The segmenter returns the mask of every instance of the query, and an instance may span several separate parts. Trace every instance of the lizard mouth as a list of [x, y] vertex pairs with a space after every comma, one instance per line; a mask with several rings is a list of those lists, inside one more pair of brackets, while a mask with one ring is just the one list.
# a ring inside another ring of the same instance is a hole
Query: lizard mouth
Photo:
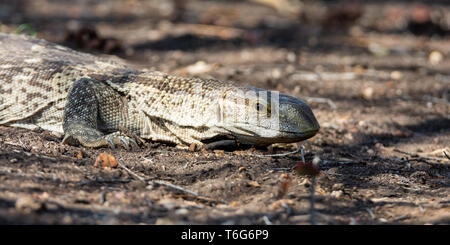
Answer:
[[237, 140], [243, 143], [251, 144], [256, 145], [269, 145], [275, 143], [293, 143], [302, 141], [310, 138], [317, 134], [320, 128], [314, 128], [309, 130], [300, 132], [284, 131], [277, 131], [277, 134], [273, 136], [255, 135], [250, 136], [246, 135], [234, 134]]
[[308, 139], [314, 136], [320, 130], [318, 129], [311, 129], [311, 130], [300, 132], [301, 133], [295, 132], [286, 132], [282, 131], [283, 135], [280, 139], [281, 140], [282, 138], [287, 140], [289, 141], [296, 142]]

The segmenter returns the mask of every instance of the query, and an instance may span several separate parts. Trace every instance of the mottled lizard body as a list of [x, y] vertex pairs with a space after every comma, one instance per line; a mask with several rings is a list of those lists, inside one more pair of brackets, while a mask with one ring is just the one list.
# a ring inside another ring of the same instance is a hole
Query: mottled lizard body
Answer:
[[87, 147], [113, 146], [119, 144], [126, 146], [134, 142], [134, 137], [186, 145], [195, 144], [202, 146], [208, 141], [225, 138], [238, 143], [260, 145], [267, 145], [280, 142], [297, 142], [314, 136], [319, 129], [319, 125], [308, 105], [299, 99], [282, 94], [251, 87], [238, 86], [234, 83], [211, 79], [187, 78], [172, 76], [159, 72], [138, 71], [117, 60], [103, 58], [80, 52], [39, 39], [23, 35], [5, 34], [0, 33], [0, 125], [30, 128], [38, 127], [65, 134], [63, 142], [80, 144]]

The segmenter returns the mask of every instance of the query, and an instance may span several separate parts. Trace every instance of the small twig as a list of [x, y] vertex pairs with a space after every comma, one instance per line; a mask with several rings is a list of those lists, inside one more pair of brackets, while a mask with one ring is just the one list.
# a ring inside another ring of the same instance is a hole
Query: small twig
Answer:
[[4, 143], [8, 145], [15, 146], [19, 147], [24, 148], [23, 144], [17, 144], [19, 143], [5, 141]]
[[336, 163], [344, 165], [347, 164], [352, 164], [355, 162], [351, 161], [339, 161]]
[[404, 215], [402, 216], [401, 216], [395, 219], [394, 222], [402, 221], [403, 220], [408, 219], [411, 217], [408, 215]]
[[371, 220], [372, 218], [373, 220], [377, 218], [376, 217], [374, 214], [372, 209], [368, 208], [366, 208], [366, 210], [369, 214], [371, 216]]
[[143, 157], [144, 161], [146, 162], [153, 163], [153, 159], [148, 159], [150, 158]]
[[[311, 223], [312, 225], [316, 225], [315, 207], [314, 208], [315, 200], [314, 196], [315, 192], [315, 176], [313, 176], [311, 177], [310, 194], [310, 213]], [[301, 155], [303, 163], [307, 163], [305, 161], [303, 147], [302, 145], [299, 145], [299, 148]]]
[[184, 192], [195, 196], [200, 197], [201, 195], [195, 192], [181, 187], [176, 185], [160, 181], [153, 180], [153, 181], [146, 182], [146, 181], [146, 179], [142, 177], [135, 173], [131, 170], [122, 164], [118, 162], [118, 165], [125, 170], [135, 178], [140, 181], [141, 181], [145, 182], [149, 185], [156, 184], [166, 186], [174, 189], [179, 190]]
[[[14, 149], [12, 151], [15, 153], [21, 154], [25, 154], [28, 157], [35, 157], [50, 160], [54, 161], [58, 161], [58, 159], [54, 157], [50, 157], [45, 155], [40, 155], [35, 153], [25, 152], [27, 151], [22, 151]], [[73, 158], [65, 156], [61, 156], [58, 158], [61, 158], [65, 160], [73, 160]]]
[[185, 28], [198, 35], [205, 36], [211, 36], [218, 37], [222, 39], [229, 39], [238, 37], [244, 34], [246, 30], [236, 28], [232, 28], [228, 27], [214, 25], [200, 24], [181, 24], [178, 26], [181, 26]]
[[337, 107], [333, 101], [331, 99], [318, 97], [303, 97], [306, 101], [310, 103], [310, 102], [319, 103], [327, 103], [332, 109], [336, 110], [337, 108]]
[[203, 160], [201, 161], [196, 161], [192, 163], [194, 164], [200, 164], [212, 162], [215, 160]]
[[119, 166], [122, 168], [130, 174], [135, 178], [138, 180], [145, 182], [145, 178], [142, 177], [138, 175], [131, 170], [129, 169], [125, 166], [119, 162], [116, 163], [118, 163], [118, 167]]
[[201, 196], [199, 193], [183, 188], [179, 186], [164, 182], [160, 181], [151, 181], [147, 183], [150, 184], [156, 184], [165, 186], [178, 190], [185, 192], [198, 197]]
[[328, 175], [341, 176], [344, 174], [332, 173], [327, 172]]
[[291, 152], [286, 153], [274, 154], [261, 155], [257, 154], [253, 154], [252, 156], [261, 157], [278, 157], [285, 156], [289, 155], [294, 154], [300, 151], [300, 148], [296, 150]]
[[264, 221], [266, 225], [272, 225], [273, 224], [266, 215], [264, 216], [263, 217], [263, 221]]
[[418, 157], [420, 155], [416, 154], [415, 154], [403, 151], [395, 148], [394, 150], [393, 148], [393, 151], [407, 155], [414, 157]]
[[272, 170], [277, 171], [292, 170], [292, 168], [269, 168]]
[[303, 146], [301, 145], [299, 145], [299, 149], [301, 154], [302, 162], [305, 163], [304, 152]]
[[316, 225], [315, 210], [314, 204], [315, 204], [314, 194], [315, 190], [315, 177], [314, 175], [311, 179], [310, 192], [310, 213], [311, 223], [312, 225]]
[[281, 206], [282, 207], [285, 209], [286, 214], [288, 214], [288, 215], [292, 213], [292, 211], [290, 207], [286, 203], [282, 203]]
[[408, 152], [400, 150], [395, 148], [394, 150], [393, 148], [393, 151], [407, 155], [411, 156], [412, 157], [416, 157], [424, 159], [439, 161], [443, 160], [442, 158], [434, 157], [422, 156], [418, 154]]
[[448, 156], [445, 150], [443, 152], [444, 154], [447, 158], [448, 159], [450, 160], [449, 154]]

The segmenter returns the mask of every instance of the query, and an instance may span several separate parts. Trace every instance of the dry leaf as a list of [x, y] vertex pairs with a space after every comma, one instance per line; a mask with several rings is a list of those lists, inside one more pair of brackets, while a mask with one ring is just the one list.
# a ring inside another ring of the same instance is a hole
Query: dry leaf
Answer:
[[225, 154], [224, 150], [214, 150], [214, 152], [217, 157], [221, 157], [225, 156]]
[[94, 167], [109, 168], [114, 168], [118, 166], [117, 159], [116, 161], [115, 157], [108, 153], [100, 153], [95, 162]]
[[367, 87], [363, 89], [362, 94], [363, 98], [369, 101], [373, 99], [374, 93], [375, 92], [373, 88], [371, 87]]
[[283, 180], [282, 181], [279, 188], [278, 193], [278, 198], [282, 198], [286, 194], [288, 190], [291, 185], [291, 179], [289, 175], [287, 174], [283, 174], [279, 177]]
[[84, 157], [83, 153], [81, 150], [76, 156], [76, 158], [80, 160], [81, 159]]
[[438, 51], [432, 51], [429, 55], [429, 61], [432, 65], [436, 65], [440, 63], [443, 59], [444, 57], [442, 53]]
[[228, 205], [234, 208], [238, 207], [239, 205], [240, 207], [240, 202], [238, 201], [233, 201]]
[[260, 187], [259, 183], [255, 181], [250, 181], [247, 183], [251, 186], [256, 187]]

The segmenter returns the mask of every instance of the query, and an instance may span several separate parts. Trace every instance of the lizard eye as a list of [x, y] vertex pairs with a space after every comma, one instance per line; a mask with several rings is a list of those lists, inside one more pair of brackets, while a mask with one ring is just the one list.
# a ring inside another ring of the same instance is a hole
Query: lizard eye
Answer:
[[271, 115], [271, 108], [269, 104], [267, 108], [266, 105], [260, 103], [256, 103], [256, 110], [259, 112], [267, 113], [267, 116], [270, 117]]
[[264, 107], [263, 106], [262, 104], [258, 103], [256, 103], [256, 110], [258, 111], [262, 111]]

